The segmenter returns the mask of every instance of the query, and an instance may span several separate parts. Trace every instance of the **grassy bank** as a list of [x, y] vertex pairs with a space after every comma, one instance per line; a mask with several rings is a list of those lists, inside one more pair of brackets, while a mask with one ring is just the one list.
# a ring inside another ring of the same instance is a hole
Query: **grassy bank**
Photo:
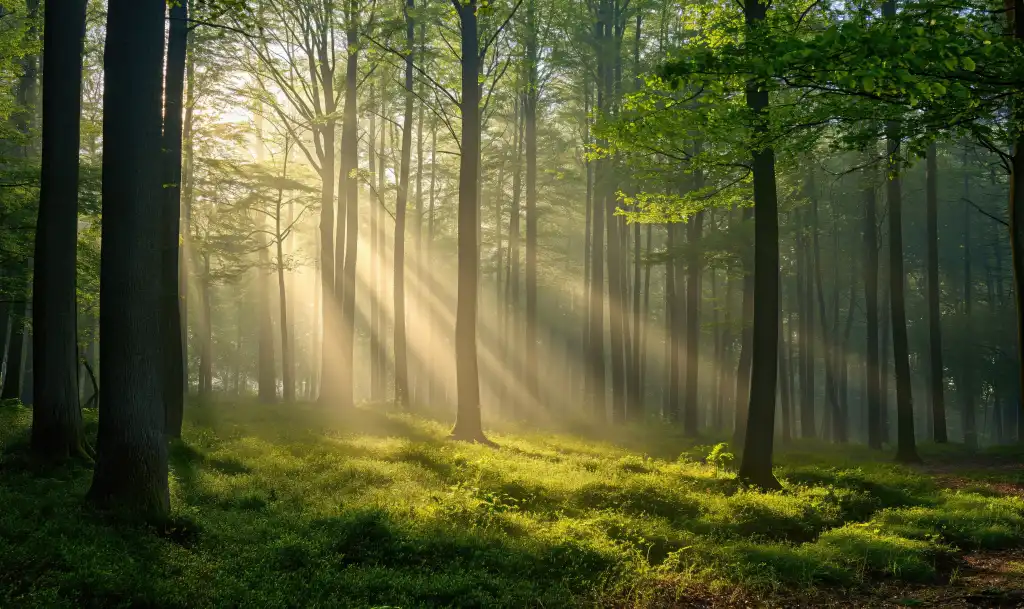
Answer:
[[778, 598], [822, 591], [858, 593], [895, 582], [937, 584], [956, 576], [966, 552], [1024, 547], [1024, 500], [1012, 490], [1024, 486], [1024, 471], [1011, 465], [1019, 455], [1012, 452], [968, 457], [954, 448], [923, 448], [932, 469], [912, 470], [888, 462], [889, 455], [858, 448], [799, 445], [783, 450], [778, 460], [784, 492], [766, 495], [741, 489], [724, 459], [704, 459], [711, 450], [663, 430], [639, 429], [574, 434], [492, 433], [498, 449], [446, 442], [447, 427], [428, 420], [363, 410], [345, 419], [325, 417], [316, 406], [225, 405], [191, 408], [183, 440], [171, 447], [174, 526], [162, 533], [116, 524], [82, 504], [91, 473], [84, 467], [39, 472], [23, 456], [31, 412], [17, 406], [0, 407], [0, 607], [421, 607], [685, 606], [689, 602], [727, 602], [731, 598]]

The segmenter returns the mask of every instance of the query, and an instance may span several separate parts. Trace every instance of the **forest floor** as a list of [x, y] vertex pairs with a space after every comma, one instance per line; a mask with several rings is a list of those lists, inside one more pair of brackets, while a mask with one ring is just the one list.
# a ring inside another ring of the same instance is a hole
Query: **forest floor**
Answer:
[[[801, 443], [779, 449], [777, 472], [785, 490], [770, 495], [743, 490], [728, 467], [708, 458], [711, 440], [692, 441], [663, 426], [542, 433], [499, 427], [488, 432], [498, 447], [449, 442], [446, 425], [427, 419], [363, 408], [346, 417], [331, 417], [313, 405], [278, 406], [242, 403], [189, 406], [183, 441], [171, 445], [172, 524], [163, 530], [127, 525], [92, 511], [83, 501], [91, 473], [84, 465], [42, 470], [25, 456], [30, 411], [20, 406], [0, 406], [0, 607], [595, 607], [1024, 607], [1024, 449], [1015, 446], [970, 453], [957, 446], [922, 446], [925, 465], [910, 468], [891, 463], [891, 451]], [[89, 434], [95, 434], [95, 411], [86, 414]]]

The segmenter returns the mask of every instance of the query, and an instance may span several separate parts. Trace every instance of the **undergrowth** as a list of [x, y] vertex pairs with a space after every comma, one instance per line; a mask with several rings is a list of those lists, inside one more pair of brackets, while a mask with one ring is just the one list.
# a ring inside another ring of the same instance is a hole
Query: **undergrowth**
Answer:
[[[447, 428], [430, 420], [363, 409], [347, 417], [328, 417], [316, 406], [272, 407], [247, 403], [190, 407], [183, 440], [171, 446], [173, 521], [161, 532], [110, 522], [83, 503], [91, 473], [82, 466], [40, 471], [23, 456], [31, 411], [14, 405], [0, 409], [0, 607], [481, 607], [650, 606], [697, 588], [711, 594], [772, 594], [820, 586], [858, 588], [886, 580], [931, 583], [949, 575], [963, 551], [1024, 546], [1024, 500], [1018, 497], [941, 489], [932, 477], [888, 462], [888, 456], [858, 448], [799, 445], [778, 456], [783, 492], [763, 494], [743, 489], [728, 466], [725, 446], [698, 446], [672, 432], [635, 428], [584, 434], [501, 431], [490, 433], [498, 448], [446, 441]], [[86, 426], [95, 433], [95, 414], [88, 413]]]

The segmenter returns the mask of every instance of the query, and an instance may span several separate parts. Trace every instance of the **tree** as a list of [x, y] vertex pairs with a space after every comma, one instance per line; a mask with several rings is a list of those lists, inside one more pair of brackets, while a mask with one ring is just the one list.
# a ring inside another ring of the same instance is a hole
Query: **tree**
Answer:
[[868, 437], [868, 445], [872, 448], [881, 449], [883, 437], [882, 422], [882, 404], [879, 372], [878, 279], [879, 250], [877, 240], [877, 203], [874, 179], [872, 173], [866, 170], [863, 179], [863, 185], [865, 213], [864, 220], [863, 268], [865, 293], [866, 341], [866, 353], [865, 366], [867, 399]]
[[[754, 296], [755, 303], [753, 319], [750, 395], [744, 446], [738, 477], [762, 488], [775, 489], [782, 487], [771, 472], [774, 435], [778, 354], [779, 272], [778, 217], [774, 149], [762, 140], [768, 129], [769, 93], [764, 83], [751, 78], [746, 84], [746, 103], [753, 116], [754, 148], [752, 152], [753, 197], [756, 210], [754, 256]], [[744, 9], [747, 35], [756, 33], [765, 21], [768, 5], [760, 0], [748, 0]]]
[[394, 257], [394, 302], [395, 326], [394, 330], [395, 350], [395, 380], [396, 402], [407, 407], [409, 403], [409, 391], [406, 334], [405, 271], [405, 247], [407, 207], [409, 188], [411, 164], [412, 130], [414, 103], [413, 75], [415, 40], [414, 0], [407, 0], [405, 11], [406, 27], [406, 44], [409, 52], [405, 55], [405, 101], [402, 132], [401, 165], [395, 216]]
[[480, 94], [479, 77], [480, 49], [476, 0], [452, 0], [461, 25], [461, 74], [462, 90], [461, 101], [462, 131], [458, 189], [458, 276], [455, 347], [458, 401], [457, 419], [451, 434], [453, 439], [471, 441], [488, 442], [482, 431], [476, 331], [477, 312], [478, 252], [477, 231], [479, 206], [477, 185], [479, 178], [480, 152]]
[[104, 218], [102, 234], [100, 329], [101, 393], [96, 467], [89, 496], [96, 504], [121, 510], [144, 519], [162, 521], [169, 515], [168, 464], [164, 431], [163, 376], [150, 373], [161, 365], [160, 337], [161, 249], [152, 236], [160, 233], [162, 215], [151, 213], [152, 202], [163, 200], [161, 177], [162, 89], [165, 3], [161, 0], [110, 0], [108, 5], [104, 84], [103, 168], [102, 187]]
[[59, 461], [75, 456], [90, 458], [91, 448], [85, 443], [78, 385], [76, 276], [77, 270], [78, 194], [83, 42], [84, 38], [86, 0], [75, 0], [69, 3], [48, 2], [44, 8], [44, 74], [42, 163], [40, 197], [35, 246], [33, 326], [35, 339], [34, 358], [34, 400], [31, 444], [34, 452], [44, 458]]
[[929, 336], [930, 342], [929, 359], [930, 371], [929, 400], [932, 409], [934, 438], [935, 443], [947, 443], [947, 434], [945, 416], [941, 321], [939, 306], [940, 295], [938, 253], [938, 212], [936, 147], [934, 143], [927, 148], [927, 178], [926, 187], [928, 260], [927, 285]]
[[169, 6], [169, 26], [165, 83], [165, 103], [162, 147], [163, 153], [163, 175], [164, 195], [160, 239], [162, 255], [161, 272], [162, 297], [160, 315], [162, 324], [160, 338], [163, 363], [160, 369], [166, 376], [163, 385], [167, 436], [180, 438], [187, 378], [182, 330], [181, 295], [179, 291], [179, 260], [183, 130], [182, 117], [188, 38], [189, 0], [179, 0]]
[[[333, 373], [338, 377], [336, 390], [340, 408], [346, 411], [354, 406], [353, 389], [353, 368], [354, 362], [356, 271], [359, 232], [358, 213], [359, 182], [354, 173], [358, 168], [358, 118], [357, 103], [359, 44], [359, 6], [357, 0], [345, 0], [346, 36], [347, 47], [346, 54], [345, 93], [342, 126], [341, 150], [338, 186], [339, 210], [337, 217], [337, 245], [334, 254], [336, 278], [335, 285], [335, 297], [341, 305], [342, 317], [339, 335], [341, 359]], [[346, 205], [341, 206], [342, 197]]]

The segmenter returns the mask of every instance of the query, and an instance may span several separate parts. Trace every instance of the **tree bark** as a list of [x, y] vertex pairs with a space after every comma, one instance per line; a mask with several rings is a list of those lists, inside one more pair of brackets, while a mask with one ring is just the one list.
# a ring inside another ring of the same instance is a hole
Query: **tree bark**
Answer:
[[[779, 264], [778, 217], [774, 149], [758, 141], [752, 156], [753, 191], [756, 208], [753, 281], [755, 305], [753, 316], [750, 397], [742, 458], [738, 474], [739, 478], [764, 489], [781, 489], [772, 471], [778, 354], [779, 302]], [[762, 84], [751, 79], [746, 86], [746, 104], [754, 116], [754, 136], [760, 138], [767, 134], [769, 94]], [[744, 9], [747, 32], [761, 26], [766, 19], [767, 5], [760, 0], [748, 0]]]
[[930, 341], [929, 360], [930, 373], [929, 396], [933, 419], [933, 438], [936, 443], [947, 443], [947, 435], [945, 414], [941, 327], [940, 304], [940, 292], [938, 262], [937, 189], [937, 170], [936, 147], [934, 143], [927, 148], [926, 159], [927, 176], [926, 181], [927, 234], [928, 251], [927, 264], [927, 289], [929, 336]]
[[[750, 397], [753, 341], [753, 329], [752, 322], [755, 312], [754, 304], [756, 253], [751, 252], [744, 255], [743, 266], [741, 317], [742, 323], [740, 352], [735, 383], [734, 414], [734, 444], [744, 445], [744, 434], [747, 427], [747, 409]], [[742, 218], [744, 223], [753, 219], [754, 213], [750, 207], [743, 209]]]
[[[289, 323], [287, 287], [285, 276], [285, 264], [283, 244], [285, 233], [282, 223], [283, 188], [279, 187], [277, 194], [275, 214], [275, 223], [278, 290], [279, 294], [279, 304], [283, 391], [282, 396], [285, 403], [291, 403], [295, 401], [294, 355], [292, 349], [292, 343], [290, 338], [291, 330]], [[286, 134], [284, 146], [284, 154], [282, 172], [282, 181], [287, 180], [290, 143]]]
[[[899, 176], [901, 169], [899, 160], [901, 136], [898, 123], [889, 122], [886, 126], [889, 178], [887, 182], [888, 213], [890, 225], [889, 238], [890, 296], [891, 318], [893, 337], [893, 350], [896, 378], [898, 438], [896, 459], [901, 462], [919, 462], [915, 441], [910, 369], [905, 304], [902, 223], [902, 182]], [[882, 6], [883, 17], [894, 18], [896, 13], [895, 0], [887, 0]]]
[[967, 155], [965, 150], [964, 160], [963, 245], [963, 303], [965, 344], [961, 345], [963, 375], [961, 388], [964, 444], [968, 449], [975, 449], [978, 445], [975, 405], [975, 394], [976, 390], [974, 369], [977, 361], [975, 357], [972, 312], [973, 288], [971, 256], [971, 211], [969, 203], [970, 197], [970, 177], [967, 164]]
[[864, 195], [865, 199], [863, 275], [864, 279], [866, 326], [866, 397], [868, 426], [867, 431], [869, 447], [879, 450], [882, 446], [882, 407], [879, 371], [878, 284], [878, 275], [879, 253], [877, 239], [877, 201], [873, 176], [869, 171], [865, 171]]
[[161, 248], [152, 236], [160, 233], [161, 217], [151, 211], [151, 202], [162, 200], [161, 175], [162, 87], [165, 3], [161, 0], [110, 0], [108, 5], [104, 67], [104, 95], [102, 200], [104, 214], [100, 278], [101, 384], [102, 388], [96, 464], [89, 498], [97, 504], [124, 511], [142, 519], [161, 522], [169, 516], [168, 463], [164, 430], [163, 377], [150, 372], [160, 367]]
[[50, 2], [44, 6], [44, 79], [40, 202], [36, 230], [33, 294], [34, 362], [34, 393], [31, 446], [37, 456], [57, 463], [79, 455], [89, 460], [91, 450], [85, 442], [78, 387], [76, 273], [79, 159], [82, 73], [86, 1], [76, 0], [62, 4]]
[[[341, 304], [342, 317], [339, 338], [341, 358], [337, 373], [338, 391], [338, 407], [344, 411], [354, 408], [354, 356], [356, 272], [358, 244], [358, 210], [359, 180], [350, 174], [358, 169], [358, 126], [357, 101], [359, 44], [357, 19], [358, 11], [355, 0], [349, 0], [346, 35], [348, 45], [345, 82], [345, 104], [343, 112], [339, 189], [339, 207], [344, 196], [344, 221], [340, 211], [338, 219], [338, 241], [342, 239], [341, 235], [344, 228], [344, 253], [343, 276], [341, 281], [336, 281], [335, 297]], [[341, 267], [337, 252], [335, 258], [335, 268]]]
[[537, 106], [539, 97], [537, 24], [536, 19], [536, 0], [526, 0], [526, 61], [527, 89], [524, 96], [525, 145], [526, 168], [525, 174], [526, 198], [525, 289], [526, 294], [525, 321], [525, 369], [524, 373], [529, 398], [535, 402], [540, 399], [538, 387], [537, 338], [537, 239], [538, 235], [537, 214]]
[[161, 246], [162, 250], [161, 281], [163, 289], [161, 315], [162, 326], [160, 338], [163, 355], [162, 373], [166, 375], [163, 388], [166, 413], [166, 435], [172, 438], [180, 438], [187, 378], [184, 348], [182, 338], [181, 295], [179, 291], [179, 275], [181, 220], [182, 141], [183, 135], [182, 113], [188, 40], [189, 0], [182, 0], [169, 7], [168, 45], [165, 74], [163, 142], [163, 173], [164, 197], [162, 209]]
[[[685, 398], [683, 416], [683, 427], [685, 435], [694, 436], [699, 434], [698, 403], [698, 386], [700, 331], [700, 306], [702, 293], [701, 280], [701, 253], [699, 249], [703, 228], [703, 212], [697, 212], [690, 220], [688, 227], [688, 240], [689, 254], [688, 258], [686, 319]], [[694, 187], [698, 190], [703, 188], [703, 177], [701, 175]]]
[[405, 100], [402, 131], [401, 164], [396, 205], [393, 272], [394, 284], [395, 400], [400, 407], [409, 407], [409, 391], [406, 334], [405, 279], [405, 238], [407, 209], [411, 164], [412, 128], [414, 106], [413, 89], [413, 52], [415, 41], [414, 0], [407, 0], [405, 13], [406, 21], [406, 43], [409, 50], [405, 58]]
[[457, 419], [451, 433], [453, 440], [488, 442], [482, 429], [477, 349], [477, 330], [479, 249], [477, 239], [479, 209], [478, 188], [481, 145], [480, 90], [478, 82], [480, 71], [477, 8], [476, 0], [464, 0], [459, 2], [453, 2], [462, 27], [461, 44], [461, 72], [462, 94], [461, 100], [462, 134], [459, 179], [458, 234], [458, 282], [455, 338], [456, 344], [456, 367], [458, 396]]

